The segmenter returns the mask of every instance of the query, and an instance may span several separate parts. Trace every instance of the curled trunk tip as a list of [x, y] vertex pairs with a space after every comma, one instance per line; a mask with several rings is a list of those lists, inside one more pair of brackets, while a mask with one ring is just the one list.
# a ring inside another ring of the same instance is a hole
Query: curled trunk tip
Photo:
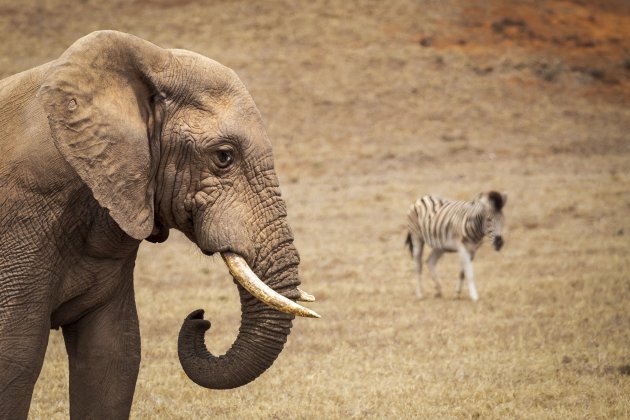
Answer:
[[[259, 320], [242, 320], [238, 337], [226, 354], [218, 357], [209, 352], [205, 344], [205, 333], [211, 326], [211, 322], [203, 318], [204, 311], [200, 309], [193, 312], [186, 317], [181, 327], [178, 342], [178, 354], [181, 366], [189, 378], [200, 386], [211, 389], [231, 389], [247, 384], [255, 379], [271, 366], [281, 351], [290, 332], [292, 316], [286, 314], [280, 319], [273, 317], [267, 317], [264, 313], [258, 314]], [[276, 312], [266, 306], [263, 311]]]
[[[229, 389], [244, 385], [255, 379], [271, 366], [282, 350], [291, 329], [294, 314], [313, 317], [320, 317], [316, 313], [283, 296], [260, 279], [247, 264], [243, 258], [236, 254], [224, 252], [223, 257], [237, 283], [241, 305], [241, 323], [238, 336], [228, 351], [223, 355], [218, 357], [209, 352], [205, 344], [205, 332], [212, 326], [208, 320], [203, 319], [204, 311], [200, 309], [192, 312], [185, 318], [180, 331], [178, 342], [178, 354], [181, 365], [188, 377], [200, 386], [212, 389]], [[275, 267], [270, 277], [279, 290], [284, 290], [277, 285], [289, 284], [296, 288], [299, 283], [295, 264]], [[313, 296], [298, 289], [293, 289], [296, 299], [314, 301]], [[268, 272], [269, 268], [260, 271]]]

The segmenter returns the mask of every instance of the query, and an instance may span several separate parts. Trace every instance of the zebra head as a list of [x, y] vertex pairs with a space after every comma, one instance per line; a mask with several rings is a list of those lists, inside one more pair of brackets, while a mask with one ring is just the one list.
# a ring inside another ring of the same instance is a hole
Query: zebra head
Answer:
[[492, 242], [492, 244], [497, 251], [501, 249], [504, 243], [502, 233], [504, 222], [504, 216], [502, 210], [507, 201], [507, 194], [502, 194], [496, 191], [481, 194], [481, 200], [486, 206], [485, 232]]

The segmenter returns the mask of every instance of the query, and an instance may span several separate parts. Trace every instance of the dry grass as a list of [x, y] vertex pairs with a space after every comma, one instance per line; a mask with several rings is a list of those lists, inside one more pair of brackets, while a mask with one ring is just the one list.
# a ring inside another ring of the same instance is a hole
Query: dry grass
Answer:
[[[41, 5], [1, 5], [0, 75], [5, 76], [55, 57], [76, 38], [97, 28], [113, 28], [135, 33], [164, 46], [193, 49], [233, 67], [249, 87], [266, 120], [275, 150], [278, 171], [301, 256], [304, 288], [319, 298], [312, 306], [324, 316], [321, 320], [297, 320], [284, 352], [270, 370], [250, 385], [231, 391], [207, 391], [187, 380], [177, 362], [176, 339], [181, 319], [195, 308], [205, 308], [214, 325], [207, 340], [212, 351], [224, 351], [235, 336], [239, 317], [236, 290], [219, 260], [208, 261], [180, 234], [161, 245], [142, 244], [137, 266], [136, 286], [143, 344], [141, 369], [132, 414], [132, 418], [626, 418], [630, 417], [630, 263], [630, 136], [628, 38], [613, 40], [620, 28], [630, 28], [629, 9], [623, 2], [547, 2], [544, 9], [531, 2], [337, 2], [313, 2], [299, 7], [292, 2], [187, 2], [87, 2], [71, 12], [53, 0]], [[481, 301], [454, 300], [456, 257], [446, 256], [439, 267], [446, 287], [445, 299], [415, 300], [411, 261], [403, 246], [406, 207], [419, 195], [430, 192], [463, 199], [489, 188], [509, 191], [507, 245], [500, 254], [484, 246], [474, 262]], [[31, 408], [31, 418], [67, 418], [67, 364], [60, 333], [54, 330]], [[595, 40], [594, 47], [577, 43], [564, 32], [559, 33], [560, 45], [522, 35], [519, 25], [494, 33], [492, 23], [523, 20], [534, 33], [544, 26], [537, 12], [555, 15], [558, 31], [579, 28], [578, 39]]]

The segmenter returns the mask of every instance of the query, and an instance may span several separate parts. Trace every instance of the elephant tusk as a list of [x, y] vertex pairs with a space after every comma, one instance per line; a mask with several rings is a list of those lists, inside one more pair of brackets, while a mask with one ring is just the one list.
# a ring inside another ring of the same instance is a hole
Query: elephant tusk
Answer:
[[229, 252], [222, 252], [221, 255], [227, 266], [232, 276], [248, 291], [255, 297], [267, 305], [277, 310], [296, 315], [305, 317], [320, 318], [320, 315], [313, 311], [300, 305], [276, 292], [272, 289], [256, 276], [247, 263], [240, 255]]
[[307, 302], [313, 302], [316, 300], [314, 296], [298, 288], [297, 289], [300, 295], [298, 299], [296, 300]]

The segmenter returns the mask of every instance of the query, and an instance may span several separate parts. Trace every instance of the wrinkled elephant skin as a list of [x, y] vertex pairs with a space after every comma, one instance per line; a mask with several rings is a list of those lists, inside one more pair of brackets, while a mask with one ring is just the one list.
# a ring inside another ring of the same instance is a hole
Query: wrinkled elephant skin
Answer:
[[238, 283], [242, 314], [240, 333], [225, 356], [215, 357], [204, 346], [204, 333], [210, 326], [199, 309], [185, 319], [178, 341], [181, 365], [191, 379], [208, 388], [232, 388], [248, 383], [267, 369], [281, 352], [295, 315], [318, 316], [295, 302], [312, 297], [298, 289], [298, 257], [274, 169], [271, 146], [255, 103], [234, 72], [214, 61], [189, 51], [163, 49], [129, 34], [100, 30], [76, 41], [59, 59], [0, 81], [0, 294], [0, 418], [26, 419], [34, 386], [41, 369], [51, 328], [61, 328], [70, 362], [70, 413], [72, 418], [128, 418], [140, 362], [140, 341], [132, 275], [140, 241], [163, 242], [171, 229], [180, 230], [207, 255], [221, 253], [246, 275], [243, 285], [262, 294], [255, 297]]

